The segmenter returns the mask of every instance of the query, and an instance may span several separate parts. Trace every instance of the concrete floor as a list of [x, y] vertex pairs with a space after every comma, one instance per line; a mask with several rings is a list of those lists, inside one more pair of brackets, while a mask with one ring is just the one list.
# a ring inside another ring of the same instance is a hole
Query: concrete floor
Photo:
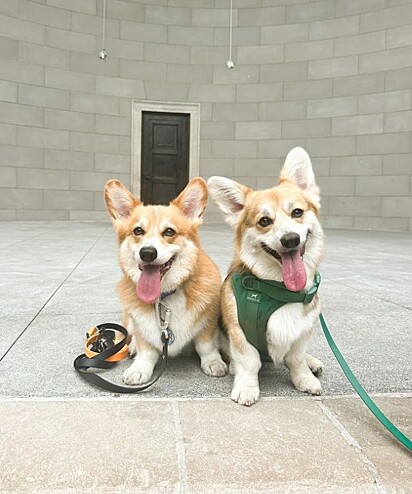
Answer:
[[[148, 391], [138, 395], [115, 396], [90, 386], [77, 376], [71, 364], [81, 351], [87, 327], [108, 321], [121, 322], [115, 286], [120, 275], [115, 237], [110, 224], [71, 222], [0, 222], [0, 303], [0, 492], [91, 493], [165, 492], [210, 493], [218, 492], [299, 493], [412, 493], [411, 455], [388, 434], [355, 395], [330, 350], [318, 325], [310, 351], [324, 362], [325, 370], [321, 380], [324, 392], [321, 398], [306, 397], [292, 388], [286, 369], [265, 363], [260, 374], [262, 401], [249, 409], [230, 402], [231, 376], [215, 380], [202, 374], [196, 357], [182, 357], [171, 361], [164, 376]], [[323, 313], [335, 339], [356, 376], [389, 417], [405, 433], [412, 437], [412, 321], [412, 236], [407, 234], [348, 231], [327, 231], [325, 257], [321, 267]], [[227, 226], [205, 225], [202, 230], [203, 246], [225, 274], [231, 258], [233, 235]], [[105, 376], [120, 383], [122, 373], [129, 363], [125, 360]]]

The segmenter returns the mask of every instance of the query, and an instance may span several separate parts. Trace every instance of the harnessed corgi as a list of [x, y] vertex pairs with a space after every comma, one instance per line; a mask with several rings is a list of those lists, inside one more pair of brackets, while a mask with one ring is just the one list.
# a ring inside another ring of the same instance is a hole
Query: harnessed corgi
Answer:
[[234, 401], [249, 406], [258, 401], [259, 393], [258, 373], [262, 364], [258, 349], [248, 341], [240, 323], [239, 315], [243, 315], [244, 319], [250, 316], [240, 301], [235, 298], [236, 287], [242, 284], [248, 289], [248, 283], [254, 283], [258, 291], [247, 293], [249, 303], [259, 304], [266, 291], [270, 293], [274, 285], [293, 300], [297, 297], [303, 302], [285, 303], [267, 317], [263, 330], [269, 356], [274, 363], [284, 362], [289, 369], [292, 382], [298, 390], [315, 395], [321, 394], [321, 385], [316, 376], [322, 371], [323, 363], [306, 352], [314, 324], [320, 311], [320, 301], [314, 283], [323, 248], [323, 232], [319, 221], [320, 197], [309, 156], [303, 148], [294, 148], [288, 154], [280, 174], [279, 185], [268, 190], [256, 191], [224, 177], [211, 177], [208, 182], [209, 192], [220, 208], [226, 220], [235, 229], [235, 254], [227, 277], [222, 286], [221, 307], [223, 322], [229, 338], [232, 370], [234, 374], [234, 384], [231, 396]]
[[123, 325], [127, 327], [132, 337], [130, 353], [135, 356], [133, 363], [125, 372], [123, 378], [125, 383], [131, 385], [143, 384], [149, 381], [162, 350], [161, 331], [159, 327], [159, 301], [170, 310], [170, 326], [174, 339], [169, 348], [169, 356], [177, 356], [188, 345], [193, 342], [200, 359], [201, 368], [206, 375], [218, 377], [226, 375], [227, 367], [219, 354], [217, 325], [219, 314], [219, 303], [221, 280], [218, 268], [201, 248], [198, 230], [201, 224], [208, 195], [205, 181], [199, 177], [191, 180], [179, 196], [167, 206], [145, 205], [117, 180], [109, 180], [105, 187], [105, 202], [118, 238], [119, 248], [119, 261], [123, 276], [118, 285], [118, 290], [123, 311]]

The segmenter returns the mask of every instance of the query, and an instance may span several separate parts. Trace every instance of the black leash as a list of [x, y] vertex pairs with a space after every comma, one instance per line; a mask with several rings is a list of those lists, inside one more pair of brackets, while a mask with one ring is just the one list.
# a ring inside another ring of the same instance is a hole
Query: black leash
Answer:
[[[143, 391], [153, 385], [161, 376], [165, 370], [168, 358], [168, 347], [171, 342], [170, 337], [172, 333], [166, 328], [161, 330], [161, 339], [163, 347], [161, 367], [157, 375], [147, 383], [139, 386], [128, 387], [117, 385], [106, 380], [96, 373], [87, 371], [90, 369], [110, 369], [116, 365], [118, 361], [108, 361], [107, 359], [114, 356], [121, 351], [126, 346], [128, 334], [127, 330], [123, 326], [113, 323], [105, 323], [97, 326], [97, 338], [93, 345], [92, 350], [97, 352], [93, 357], [89, 357], [85, 354], [79, 355], [73, 362], [74, 367], [82, 378], [92, 384], [108, 391], [115, 393], [135, 393]], [[125, 336], [115, 344], [114, 337], [114, 331], [110, 330], [116, 330]]]

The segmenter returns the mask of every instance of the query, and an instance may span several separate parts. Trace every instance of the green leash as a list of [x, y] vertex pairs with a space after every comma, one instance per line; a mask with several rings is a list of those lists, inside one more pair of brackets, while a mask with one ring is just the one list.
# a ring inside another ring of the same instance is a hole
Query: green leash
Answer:
[[355, 390], [366, 405], [375, 416], [390, 433], [410, 451], [412, 451], [412, 441], [399, 430], [383, 413], [367, 393], [354, 375], [349, 367], [334, 341], [330, 333], [322, 314], [320, 312], [319, 316], [320, 322], [326, 338], [330, 347], [343, 371], [345, 375]]

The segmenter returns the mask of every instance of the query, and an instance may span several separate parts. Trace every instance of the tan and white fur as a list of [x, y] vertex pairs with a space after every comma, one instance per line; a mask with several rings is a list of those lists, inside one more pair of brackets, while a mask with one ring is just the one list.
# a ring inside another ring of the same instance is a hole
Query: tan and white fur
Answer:
[[[230, 280], [230, 273], [237, 271], [252, 273], [257, 278], [284, 282], [289, 290], [298, 291], [311, 286], [322, 255], [323, 245], [323, 232], [319, 221], [320, 197], [309, 156], [303, 148], [294, 148], [288, 154], [281, 172], [278, 186], [258, 192], [224, 177], [211, 177], [208, 182], [209, 191], [223, 213], [227, 221], [235, 230], [235, 254], [227, 277], [222, 288], [221, 304], [223, 321], [229, 335], [232, 370], [235, 376], [231, 398], [240, 404], [251, 405], [257, 401], [259, 396], [258, 374], [261, 364], [259, 353], [247, 340], [238, 322], [237, 308]], [[321, 362], [307, 353], [307, 348], [315, 321], [320, 311], [320, 302], [317, 294], [310, 304], [294, 303], [286, 304], [271, 315], [268, 321], [266, 333], [269, 354], [275, 363], [284, 362], [289, 369], [292, 382], [298, 390], [316, 395], [321, 394], [321, 384], [314, 374], [319, 374], [324, 366]]]
[[226, 375], [227, 367], [219, 353], [217, 328], [221, 280], [218, 268], [201, 248], [198, 230], [201, 224], [208, 194], [205, 181], [199, 177], [191, 180], [181, 194], [167, 206], [145, 205], [131, 193], [117, 180], [110, 180], [105, 187], [105, 202], [118, 237], [119, 249], [119, 260], [123, 275], [118, 287], [123, 314], [123, 322], [132, 336], [130, 353], [135, 356], [132, 364], [124, 374], [124, 383], [132, 385], [144, 384], [150, 380], [162, 350], [161, 333], [156, 317], [156, 301], [162, 293], [174, 292], [163, 299], [171, 309], [170, 327], [176, 339], [169, 347], [169, 355], [173, 357], [181, 353], [186, 346], [193, 343], [200, 358], [202, 370], [208, 375], [218, 377]]

